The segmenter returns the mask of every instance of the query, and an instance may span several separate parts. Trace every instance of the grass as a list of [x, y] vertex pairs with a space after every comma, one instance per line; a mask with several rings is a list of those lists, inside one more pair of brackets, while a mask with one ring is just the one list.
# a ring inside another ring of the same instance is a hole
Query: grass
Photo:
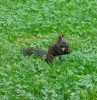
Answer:
[[[97, 16], [97, 4], [96, 0], [86, 0], [82, 1], [78, 0], [40, 0], [42, 1], [34, 0], [13, 0], [15, 1], [9, 0], [1, 0], [0, 3], [0, 10], [1, 8], [0, 15], [0, 55], [0, 100], [97, 100], [97, 43], [97, 20], [96, 22]], [[62, 35], [63, 33], [69, 41], [73, 52], [69, 55], [62, 56], [65, 58], [65, 61], [61, 63], [59, 60], [55, 60], [53, 65], [49, 65], [36, 56], [26, 57], [23, 56], [20, 51], [22, 48], [29, 47], [33, 47], [45, 50], [48, 50], [49, 46], [57, 41], [59, 35]]]

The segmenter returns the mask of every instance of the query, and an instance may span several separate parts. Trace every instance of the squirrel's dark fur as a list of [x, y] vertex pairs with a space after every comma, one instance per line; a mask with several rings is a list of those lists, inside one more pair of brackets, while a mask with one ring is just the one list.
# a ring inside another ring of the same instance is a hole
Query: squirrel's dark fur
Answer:
[[39, 50], [34, 48], [30, 48], [24, 49], [22, 51], [24, 55], [28, 55], [29, 56], [33, 54], [37, 54], [35, 55], [42, 57], [44, 55], [46, 55], [46, 57], [45, 61], [49, 63], [53, 63], [53, 61], [54, 57], [59, 56], [60, 60], [62, 60], [61, 57], [61, 55], [63, 55], [71, 53], [71, 49], [70, 51], [68, 40], [64, 37], [64, 35], [60, 36], [59, 37], [59, 38], [57, 42], [49, 47], [48, 52], [47, 52], [43, 50]]
[[35, 54], [40, 57], [44, 56], [42, 55], [47, 55], [47, 52], [43, 50], [39, 50], [31, 47], [29, 48], [23, 49], [22, 51], [25, 56], [29, 56], [33, 54]]
[[62, 60], [61, 57], [61, 55], [63, 55], [71, 53], [71, 51], [69, 47], [69, 42], [68, 41], [64, 36], [64, 35], [60, 36], [59, 37], [59, 38], [57, 42], [58, 43], [53, 44], [55, 45], [50, 46], [47, 54], [47, 59], [45, 60], [49, 63], [52, 63], [54, 58], [54, 57], [59, 56], [60, 60]]

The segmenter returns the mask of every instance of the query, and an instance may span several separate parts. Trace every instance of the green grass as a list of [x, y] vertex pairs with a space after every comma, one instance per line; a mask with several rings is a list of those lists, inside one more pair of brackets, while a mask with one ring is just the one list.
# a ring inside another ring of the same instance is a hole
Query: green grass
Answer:
[[[97, 100], [97, 44], [97, 0], [13, 0], [0, 0], [0, 100]], [[71, 48], [74, 51], [69, 55], [62, 56], [66, 59], [63, 63], [58, 60], [54, 61], [53, 65], [49, 65], [39, 58], [35, 56], [25, 57], [21, 54], [20, 49], [27, 47], [33, 47], [45, 50], [48, 50], [49, 46], [57, 41], [59, 35], [62, 35], [63, 33], [68, 40], [69, 40]]]

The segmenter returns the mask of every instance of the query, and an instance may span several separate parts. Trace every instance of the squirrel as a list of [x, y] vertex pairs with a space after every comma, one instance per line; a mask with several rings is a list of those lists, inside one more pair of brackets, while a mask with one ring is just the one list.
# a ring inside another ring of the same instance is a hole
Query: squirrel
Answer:
[[68, 41], [64, 36], [64, 35], [60, 36], [59, 37], [59, 38], [57, 42], [49, 47], [48, 52], [44, 51], [45, 50], [40, 50], [33, 48], [27, 48], [22, 50], [22, 51], [25, 56], [29, 56], [33, 54], [35, 54], [40, 57], [43, 57], [41, 56], [46, 55], [46, 57], [45, 61], [48, 63], [53, 63], [53, 61], [54, 57], [59, 56], [59, 58], [62, 62], [62, 58], [61, 55], [70, 54], [72, 51], [69, 46], [69, 42]]
[[49, 48], [47, 55], [46, 54], [47, 58], [46, 61], [49, 63], [53, 63], [53, 61], [54, 57], [59, 56], [59, 58], [62, 62], [62, 58], [61, 55], [63, 55], [71, 53], [72, 51], [69, 46], [69, 42], [68, 41], [64, 36], [64, 35], [60, 36], [59, 37], [59, 38], [57, 42], [51, 46]]

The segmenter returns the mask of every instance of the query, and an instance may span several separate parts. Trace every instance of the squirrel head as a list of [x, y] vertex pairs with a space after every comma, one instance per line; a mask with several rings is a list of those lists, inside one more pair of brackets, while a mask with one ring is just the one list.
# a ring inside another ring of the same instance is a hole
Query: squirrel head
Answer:
[[64, 36], [63, 34], [61, 37], [60, 35], [57, 43], [59, 47], [64, 48], [62, 47], [66, 48], [69, 47], [69, 42], [68, 41]]

